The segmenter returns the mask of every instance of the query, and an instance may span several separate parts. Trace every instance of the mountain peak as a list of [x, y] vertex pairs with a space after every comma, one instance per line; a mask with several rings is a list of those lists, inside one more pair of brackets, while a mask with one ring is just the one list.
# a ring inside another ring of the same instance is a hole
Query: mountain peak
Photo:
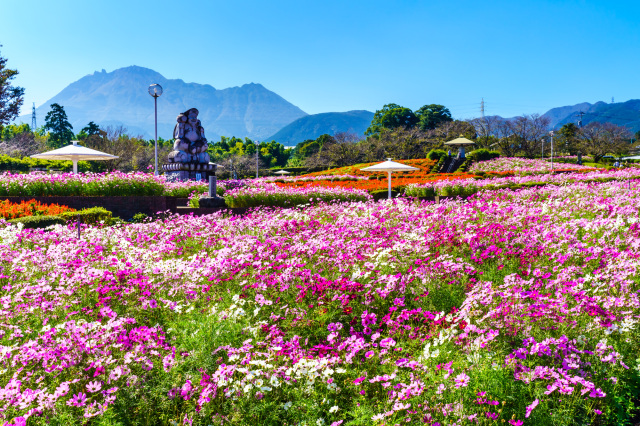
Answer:
[[[165, 91], [157, 101], [158, 111], [158, 136], [170, 140], [177, 115], [191, 107], [199, 108], [201, 121], [209, 140], [214, 141], [221, 136], [247, 137], [262, 140], [298, 118], [308, 115], [275, 93], [256, 82], [237, 87], [218, 90], [208, 84], [186, 83], [180, 79], [167, 79], [159, 73], [151, 69], [135, 65], [131, 65], [108, 72], [103, 69], [87, 75], [72, 83], [36, 110], [37, 117], [44, 117], [54, 102], [63, 106], [74, 129], [80, 129], [92, 121], [102, 126], [113, 125], [123, 125], [132, 133], [150, 137], [154, 132], [154, 103], [148, 92], [148, 85], [159, 82]], [[22, 116], [19, 120], [29, 122], [29, 116]]]

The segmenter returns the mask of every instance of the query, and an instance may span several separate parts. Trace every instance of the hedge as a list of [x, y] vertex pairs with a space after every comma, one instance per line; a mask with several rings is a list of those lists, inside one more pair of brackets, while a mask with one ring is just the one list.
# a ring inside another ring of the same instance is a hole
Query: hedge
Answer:
[[7, 222], [14, 224], [22, 223], [24, 227], [33, 229], [38, 228], [46, 228], [46, 227], [58, 224], [65, 224], [77, 222], [79, 216], [82, 224], [94, 225], [103, 222], [109, 222], [112, 218], [112, 213], [109, 211], [101, 207], [93, 207], [95, 208], [85, 209], [80, 211], [63, 213], [59, 215], [51, 216], [28, 216], [10, 220]]

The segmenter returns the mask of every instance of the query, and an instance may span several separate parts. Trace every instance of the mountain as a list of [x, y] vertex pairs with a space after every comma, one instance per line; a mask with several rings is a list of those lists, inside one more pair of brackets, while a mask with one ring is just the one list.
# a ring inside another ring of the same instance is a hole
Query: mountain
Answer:
[[[551, 124], [553, 128], [558, 128], [565, 124], [570, 122], [577, 123], [579, 117], [578, 112], [584, 112], [582, 119], [583, 125], [593, 122], [609, 122], [618, 125], [627, 127], [633, 132], [640, 130], [640, 100], [635, 99], [619, 103], [613, 103], [597, 102], [594, 104], [584, 103], [568, 107], [555, 108], [543, 114], [551, 119]], [[563, 113], [558, 113], [557, 110], [563, 110]]]
[[[128, 128], [130, 134], [140, 134], [151, 139], [154, 134], [154, 102], [148, 91], [148, 86], [153, 83], [161, 84], [164, 92], [158, 99], [158, 138], [171, 139], [177, 114], [195, 106], [200, 112], [199, 117], [205, 130], [207, 139], [214, 141], [223, 136], [247, 137], [257, 140], [262, 140], [297, 119], [308, 115], [275, 93], [258, 84], [253, 83], [219, 90], [207, 84], [187, 83], [179, 79], [167, 79], [157, 72], [150, 69], [137, 66], [130, 66], [110, 72], [104, 70], [86, 76], [68, 86], [36, 110], [39, 125], [43, 124], [51, 103], [57, 103], [63, 106], [76, 134], [92, 120], [101, 126], [122, 125]], [[20, 116], [17, 121], [31, 123], [31, 115]]]
[[294, 145], [305, 140], [314, 139], [323, 134], [328, 134], [333, 135], [340, 132], [356, 133], [359, 136], [363, 136], [365, 131], [369, 126], [375, 113], [363, 110], [354, 110], [345, 112], [332, 112], [309, 115], [299, 118], [281, 129], [273, 135], [267, 138], [267, 140], [274, 140], [285, 145]]

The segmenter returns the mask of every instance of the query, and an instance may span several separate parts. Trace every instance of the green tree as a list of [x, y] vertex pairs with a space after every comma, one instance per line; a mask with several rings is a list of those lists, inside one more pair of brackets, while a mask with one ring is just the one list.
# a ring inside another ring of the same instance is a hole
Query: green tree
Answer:
[[418, 125], [422, 131], [435, 129], [441, 123], [453, 121], [450, 111], [445, 106], [437, 104], [431, 104], [429, 105], [425, 105], [416, 111], [415, 114], [418, 119]]
[[411, 109], [400, 106], [394, 103], [385, 105], [382, 109], [375, 112], [374, 117], [369, 127], [365, 132], [365, 135], [371, 135], [379, 133], [383, 129], [411, 128], [418, 123], [418, 118]]
[[49, 144], [56, 149], [70, 143], [74, 135], [72, 130], [73, 128], [68, 119], [63, 107], [56, 103], [50, 105], [51, 109], [47, 114], [45, 118], [45, 129], [50, 130]]
[[560, 140], [560, 144], [564, 145], [564, 149], [571, 154], [574, 154], [577, 150], [579, 128], [573, 123], [568, 123], [563, 125], [558, 132]]
[[20, 108], [23, 102], [24, 88], [13, 86], [11, 85], [11, 81], [18, 75], [18, 71], [6, 67], [7, 59], [0, 56], [0, 129], [18, 116]]
[[94, 122], [90, 121], [81, 131], [86, 133], [89, 136], [95, 135], [99, 135], [100, 133], [100, 129], [98, 125]]
[[26, 132], [31, 133], [31, 129], [28, 124], [22, 123], [24, 124], [11, 124], [3, 127], [0, 132], [0, 140], [7, 141], [14, 138], [18, 135]]

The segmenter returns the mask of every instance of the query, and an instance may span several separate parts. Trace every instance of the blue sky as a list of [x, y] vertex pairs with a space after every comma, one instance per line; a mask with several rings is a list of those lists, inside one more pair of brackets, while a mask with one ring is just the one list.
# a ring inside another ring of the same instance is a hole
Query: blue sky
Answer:
[[260, 83], [309, 113], [363, 109], [374, 111], [391, 102], [414, 109], [435, 102], [449, 107], [456, 118], [478, 117], [481, 97], [486, 101], [486, 113], [507, 116], [538, 112], [542, 113], [552, 107], [579, 103], [640, 98], [640, 1], [443, 1], [439, 0], [297, 1], [142, 1], [98, 0], [84, 1], [2, 1], [1, 53], [20, 73], [15, 82], [27, 89], [22, 113], [29, 113], [32, 101], [39, 106], [72, 82], [92, 72], [136, 65], [154, 69], [166, 77], [207, 84], [220, 89], [252, 82]]

